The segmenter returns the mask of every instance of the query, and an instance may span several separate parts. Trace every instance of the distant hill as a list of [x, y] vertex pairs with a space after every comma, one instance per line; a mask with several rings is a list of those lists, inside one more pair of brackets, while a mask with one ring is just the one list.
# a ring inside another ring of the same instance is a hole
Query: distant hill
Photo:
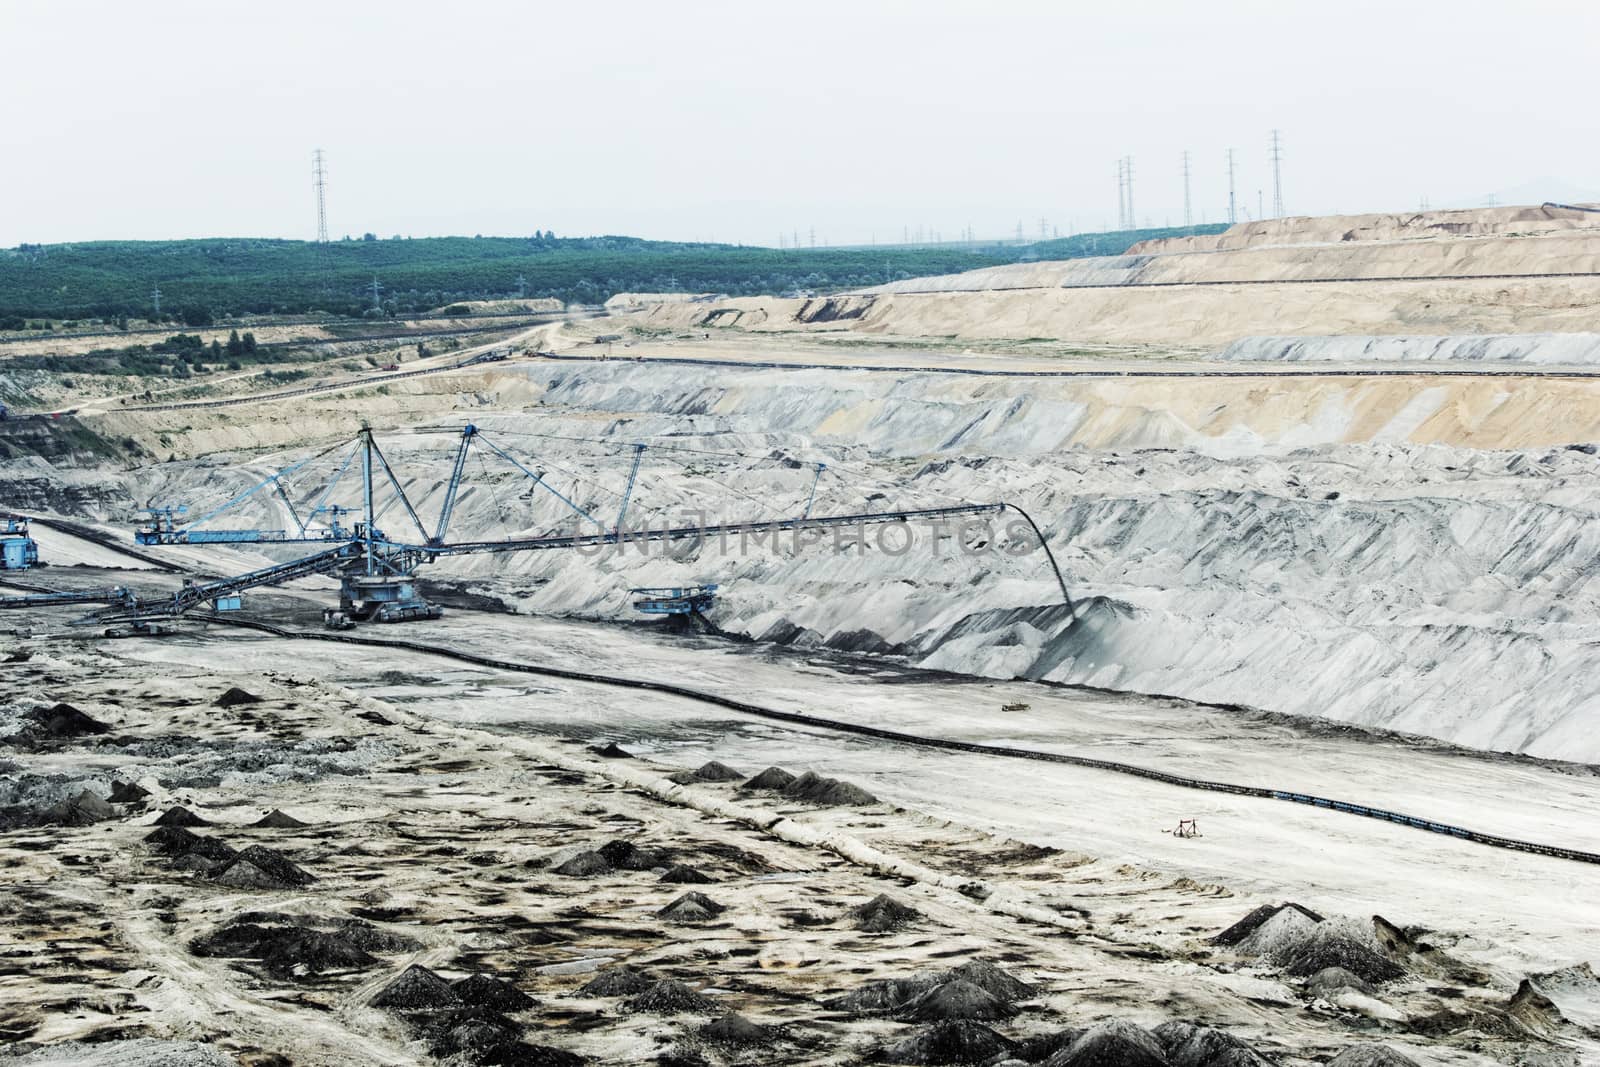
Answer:
[[624, 236], [561, 238], [540, 232], [530, 237], [366, 238], [333, 242], [324, 249], [311, 242], [247, 238], [28, 245], [0, 251], [0, 328], [17, 317], [61, 319], [144, 317], [151, 309], [151, 291], [159, 285], [163, 310], [192, 325], [244, 314], [325, 312], [361, 316], [372, 306], [371, 283], [376, 276], [386, 313], [413, 313], [457, 301], [516, 297], [554, 297], [567, 302], [600, 303], [616, 292], [685, 290], [749, 295], [868, 286], [894, 278], [946, 273], [1023, 260], [1117, 254], [1144, 239], [1192, 232], [1211, 233], [1223, 226], [1137, 230], [1077, 236], [1031, 245], [992, 244], [793, 249], [652, 241]]

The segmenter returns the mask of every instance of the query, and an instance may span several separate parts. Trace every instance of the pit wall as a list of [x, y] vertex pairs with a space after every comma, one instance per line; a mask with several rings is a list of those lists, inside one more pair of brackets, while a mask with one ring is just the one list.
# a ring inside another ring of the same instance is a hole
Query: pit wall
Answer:
[[[515, 447], [593, 513], [614, 516], [629, 441], [676, 443], [700, 452], [646, 451], [632, 514], [653, 521], [701, 507], [726, 520], [798, 513], [813, 473], [801, 460], [828, 459], [814, 514], [971, 501], [1020, 503], [1045, 527], [1078, 605], [1069, 613], [1029, 532], [1000, 523], [991, 531], [921, 529], [911, 552], [867, 538], [679, 543], [667, 549], [458, 557], [431, 566], [429, 577], [458, 579], [530, 611], [632, 621], [629, 588], [715, 581], [723, 587], [714, 618], [729, 632], [776, 642], [900, 656], [913, 664], [977, 675], [1032, 678], [1172, 695], [1425, 734], [1464, 744], [1578, 760], [1600, 760], [1600, 589], [1590, 580], [1600, 538], [1591, 491], [1598, 463], [1591, 450], [1558, 444], [1580, 422], [1596, 436], [1600, 405], [1582, 382], [1565, 394], [1499, 398], [1496, 382], [1449, 383], [1438, 397], [1393, 381], [1233, 383], [981, 380], [951, 376], [620, 365], [512, 365], [487, 382], [472, 421]], [[454, 537], [505, 537], [547, 529], [564, 516], [524, 514], [536, 496], [518, 472], [499, 468], [460, 495]], [[213, 457], [137, 473], [129, 496], [218, 504], [260, 475]], [[443, 496], [449, 438], [417, 432], [384, 443], [424, 516], [436, 513]], [[1500, 452], [1421, 443], [1431, 437], [1519, 440]], [[283, 523], [270, 499], [250, 522]]]

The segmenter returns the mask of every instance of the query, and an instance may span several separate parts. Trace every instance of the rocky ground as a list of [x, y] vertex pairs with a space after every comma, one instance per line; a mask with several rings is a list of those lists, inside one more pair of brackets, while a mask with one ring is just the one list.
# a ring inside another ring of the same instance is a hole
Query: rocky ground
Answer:
[[857, 786], [793, 768], [671, 766], [589, 738], [533, 737], [442, 722], [287, 667], [274, 673], [148, 665], [107, 644], [26, 641], [4, 666], [4, 863], [3, 1032], [18, 1063], [958, 1063], [1008, 1060], [1054, 1064], [1578, 1064], [1595, 1049], [1584, 1012], [1600, 988], [1584, 968], [1508, 984], [1461, 952], [1449, 932], [1408, 927], [1406, 915], [1323, 915], [1286, 902], [995, 836], [880, 802]]

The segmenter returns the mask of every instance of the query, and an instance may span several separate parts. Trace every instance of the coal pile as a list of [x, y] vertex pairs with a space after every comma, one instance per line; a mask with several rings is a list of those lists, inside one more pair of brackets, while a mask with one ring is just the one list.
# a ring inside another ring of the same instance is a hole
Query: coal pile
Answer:
[[536, 1007], [536, 1001], [507, 981], [484, 974], [475, 974], [453, 983], [453, 988], [460, 1001], [468, 1007], [502, 1013], [515, 1013]]
[[1225, 1031], [1174, 1020], [1159, 1026], [1152, 1032], [1165, 1051], [1171, 1067], [1273, 1067], [1272, 1063], [1244, 1042]]
[[882, 1050], [876, 1058], [886, 1063], [924, 1065], [972, 1064], [1007, 1056], [1017, 1047], [1015, 1043], [981, 1024], [968, 1021], [947, 1021], [938, 1023]]
[[310, 825], [278, 809], [274, 809], [255, 822], [249, 825], [254, 828], [289, 829], [304, 828]]
[[719, 1010], [713, 1001], [702, 996], [683, 983], [673, 980], [663, 980], [652, 983], [647, 989], [624, 1002], [624, 1008], [630, 1012], [661, 1014], [714, 1014]]
[[713, 760], [692, 771], [679, 771], [668, 776], [671, 781], [680, 784], [703, 783], [718, 783], [734, 781], [741, 781], [747, 777], [744, 773], [737, 771], [718, 761]]
[[706, 922], [716, 918], [726, 911], [726, 907], [697, 891], [689, 891], [679, 896], [656, 913], [657, 917], [673, 922], [682, 923]]
[[260, 703], [263, 698], [238, 687], [231, 687], [218, 697], [214, 702], [214, 706], [222, 708], [230, 708], [238, 706]]
[[944, 981], [923, 993], [900, 1009], [897, 1016], [903, 1020], [929, 1022], [962, 1020], [973, 1021], [994, 1021], [1010, 1017], [1016, 1011], [1008, 1003], [969, 981], [955, 979]]
[[773, 1043], [778, 1037], [773, 1028], [754, 1023], [738, 1014], [731, 1012], [698, 1031], [701, 1038], [709, 1043], [734, 1046], [763, 1046]]
[[1328, 1063], [1328, 1067], [1418, 1067], [1417, 1062], [1385, 1045], [1372, 1044], [1355, 1046], [1346, 1049]]
[[308, 885], [315, 881], [315, 877], [299, 867], [278, 851], [257, 845], [245, 849], [211, 876], [217, 883], [239, 888], [270, 889], [283, 889]]
[[589, 877], [610, 873], [613, 869], [612, 864], [600, 853], [593, 851], [585, 851], [576, 854], [551, 870], [553, 873], [570, 877]]
[[1047, 1067], [1170, 1067], [1166, 1052], [1159, 1040], [1150, 1032], [1130, 1022], [1122, 1020], [1108, 1020], [1083, 1031], [1067, 1048], [1045, 1060]]
[[849, 914], [856, 929], [869, 932], [889, 932], [920, 918], [920, 912], [913, 908], [902, 904], [885, 894], [881, 894], [865, 904], [851, 910]]
[[451, 983], [428, 968], [415, 964], [410, 966], [375, 995], [370, 1002], [373, 1006], [401, 1012], [437, 1011], [460, 1006], [460, 1000]]
[[715, 880], [692, 867], [677, 863], [665, 871], [660, 878], [660, 882], [670, 884], [711, 884]]
[[621, 838], [609, 841], [597, 850], [612, 866], [618, 869], [636, 871], [646, 871], [666, 866], [666, 854], [659, 849], [641, 848], [627, 840]]
[[594, 978], [577, 990], [577, 995], [592, 997], [631, 997], [650, 989], [656, 982], [624, 964], [607, 968]]
[[877, 798], [854, 784], [816, 774], [808, 771], [781, 789], [781, 794], [786, 798], [802, 801], [819, 806], [865, 806], [877, 803]]
[[208, 821], [197, 815], [185, 807], [178, 805], [170, 808], [161, 815], [156, 821], [156, 825], [162, 826], [193, 827], [210, 825]]
[[771, 766], [744, 782], [739, 788], [743, 790], [754, 791], [780, 791], [787, 787], [796, 780], [796, 776], [785, 769], [775, 766]]

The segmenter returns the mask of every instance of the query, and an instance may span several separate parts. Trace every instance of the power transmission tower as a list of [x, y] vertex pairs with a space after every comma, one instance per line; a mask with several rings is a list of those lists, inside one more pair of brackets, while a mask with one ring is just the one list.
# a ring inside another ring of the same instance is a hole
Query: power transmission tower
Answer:
[[381, 309], [381, 299], [380, 294], [384, 287], [380, 283], [375, 275], [372, 281], [366, 288], [372, 292], [373, 304], [374, 308]]
[[1137, 219], [1134, 204], [1134, 194], [1133, 165], [1132, 156], [1127, 156], [1124, 169], [1127, 189], [1126, 200], [1128, 218], [1127, 224], [1124, 228], [1129, 230], [1137, 229]]
[[1235, 191], [1235, 178], [1234, 149], [1230, 148], [1226, 150], [1228, 178], [1228, 220], [1231, 225], [1237, 223], [1237, 207]]
[[526, 277], [520, 273], [516, 281], [518, 294], [519, 298], [526, 296]]
[[1281, 217], [1285, 214], [1282, 195], [1281, 180], [1281, 170], [1282, 152], [1280, 131], [1274, 128], [1271, 132], [1271, 158], [1273, 170], [1274, 200], [1273, 217]]
[[1183, 153], [1183, 180], [1184, 202], [1184, 228], [1192, 228], [1191, 191], [1191, 179], [1190, 154], [1187, 149]]
[[314, 150], [314, 186], [316, 194], [317, 216], [317, 255], [319, 271], [322, 276], [323, 289], [325, 293], [331, 288], [331, 262], [327, 224], [325, 198], [327, 175], [324, 153], [320, 147]]
[[1118, 215], [1118, 230], [1127, 230], [1127, 211], [1126, 178], [1124, 168], [1124, 159], [1120, 157], [1117, 161]]
[[157, 284], [152, 290], [151, 297], [154, 315], [159, 316], [160, 312], [160, 301], [162, 294]]
[[1039, 234], [1040, 240], [1045, 240], [1048, 236], [1048, 226], [1046, 218], [1042, 216], [1039, 219]]
[[816, 246], [816, 236], [814, 226], [809, 229], [809, 246], [814, 249]]

